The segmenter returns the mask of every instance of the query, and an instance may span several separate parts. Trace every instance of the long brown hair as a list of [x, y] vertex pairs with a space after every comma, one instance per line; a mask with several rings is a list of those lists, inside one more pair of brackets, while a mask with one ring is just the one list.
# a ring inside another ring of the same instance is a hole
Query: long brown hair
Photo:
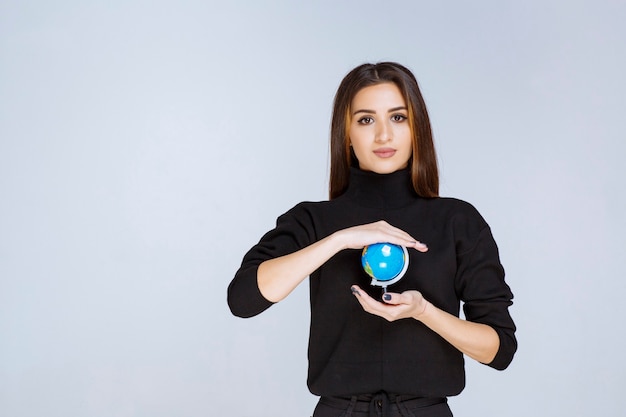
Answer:
[[405, 66], [392, 62], [383, 62], [375, 64], [364, 64], [355, 68], [346, 75], [340, 84], [334, 100], [330, 139], [330, 172], [329, 195], [331, 200], [344, 193], [348, 186], [349, 180], [349, 171], [351, 166], [358, 166], [358, 162], [349, 147], [349, 128], [351, 121], [351, 104], [354, 97], [362, 88], [388, 82], [394, 83], [400, 90], [407, 104], [409, 121], [412, 134], [412, 156], [409, 162], [413, 187], [418, 195], [424, 197], [437, 197], [439, 192], [439, 183], [437, 161], [428, 113], [415, 76]]

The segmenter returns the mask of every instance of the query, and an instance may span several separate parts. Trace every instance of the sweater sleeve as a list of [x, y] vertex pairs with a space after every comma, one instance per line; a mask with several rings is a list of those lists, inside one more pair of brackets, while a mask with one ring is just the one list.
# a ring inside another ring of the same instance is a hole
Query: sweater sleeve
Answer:
[[228, 288], [227, 299], [230, 310], [236, 316], [247, 318], [257, 315], [269, 308], [273, 303], [265, 298], [260, 292], [257, 281], [257, 269], [262, 262], [294, 252], [314, 242], [315, 238], [313, 223], [309, 212], [306, 208], [304, 203], [301, 203], [278, 218], [274, 229], [266, 233], [257, 244], [250, 249], [244, 257], [240, 267], [236, 273]]
[[500, 262], [497, 245], [492, 236], [491, 230], [476, 211], [473, 215], [460, 219], [456, 225], [457, 239], [457, 265], [456, 290], [459, 297], [464, 303], [463, 307], [466, 319], [473, 322], [489, 325], [495, 330], [499, 337], [500, 343], [498, 352], [492, 362], [486, 365], [499, 370], [504, 370], [510, 364], [517, 349], [517, 342], [515, 336], [516, 327], [509, 313], [509, 308], [512, 304], [513, 295], [504, 278], [505, 274], [504, 269]]

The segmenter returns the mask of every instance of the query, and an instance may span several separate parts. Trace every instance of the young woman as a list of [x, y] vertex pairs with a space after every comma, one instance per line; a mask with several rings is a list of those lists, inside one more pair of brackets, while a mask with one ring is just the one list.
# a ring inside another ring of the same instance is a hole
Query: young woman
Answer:
[[[497, 247], [486, 222], [469, 203], [438, 196], [438, 170], [428, 114], [415, 77], [408, 69], [396, 63], [363, 64], [346, 75], [336, 93], [331, 129], [330, 201], [300, 203], [278, 218], [276, 225], [247, 253], [228, 290], [228, 303], [235, 316], [252, 317], [288, 296], [305, 278], [309, 277], [311, 311], [308, 384], [311, 393], [321, 396], [314, 417], [365, 416], [451, 416], [446, 397], [459, 394], [465, 386], [464, 355], [501, 371], [509, 365], [516, 350], [515, 327], [508, 310], [513, 296], [505, 281]], [[366, 246], [380, 241], [401, 245], [409, 249], [409, 267], [404, 277], [385, 292], [369, 285], [371, 280], [361, 268], [361, 250]], [[462, 302], [466, 319], [458, 318]]]

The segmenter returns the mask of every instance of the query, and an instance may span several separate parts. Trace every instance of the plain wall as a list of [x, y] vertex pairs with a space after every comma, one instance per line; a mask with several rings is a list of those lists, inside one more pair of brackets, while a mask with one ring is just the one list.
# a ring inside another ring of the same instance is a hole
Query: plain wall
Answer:
[[1, 1], [0, 6], [0, 415], [9, 417], [310, 416], [317, 399], [306, 391], [306, 349], [309, 319], [307, 284], [260, 316], [245, 321], [229, 315], [225, 291], [245, 252], [273, 225], [276, 217], [300, 201], [327, 198], [329, 117], [333, 95], [343, 75], [362, 62], [393, 60], [410, 67], [418, 78], [431, 115], [440, 163], [443, 194], [474, 203], [492, 227], [516, 302], [511, 310], [518, 326], [519, 352], [508, 370], [501, 373], [467, 360], [467, 389], [450, 403], [457, 416], [617, 416], [626, 408], [622, 390], [626, 376], [624, 318], [626, 226], [625, 211], [626, 4], [621, 1], [474, 1], [470, 2], [376, 1], [63, 1]]

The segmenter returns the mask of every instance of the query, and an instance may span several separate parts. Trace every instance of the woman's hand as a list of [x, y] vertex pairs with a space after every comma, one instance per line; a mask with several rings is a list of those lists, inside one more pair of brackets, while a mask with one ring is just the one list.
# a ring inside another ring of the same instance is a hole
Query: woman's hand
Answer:
[[420, 321], [441, 336], [460, 351], [472, 358], [482, 363], [491, 363], [498, 351], [500, 343], [499, 336], [493, 328], [485, 324], [477, 323], [461, 319], [438, 308], [423, 298], [420, 292], [413, 290], [406, 291], [402, 293], [383, 293], [383, 302], [375, 300], [354, 284], [351, 289], [356, 298], [366, 312], [379, 316], [389, 321], [407, 318], [412, 318]]
[[402, 293], [387, 293], [383, 294], [383, 298], [384, 302], [377, 301], [371, 297], [364, 291], [354, 284], [351, 288], [353, 293], [366, 312], [379, 316], [389, 321], [393, 321], [405, 318], [413, 318], [419, 320], [421, 315], [425, 312], [428, 304], [420, 292], [414, 290], [406, 291]]
[[381, 220], [376, 222], [352, 227], [341, 230], [335, 233], [342, 239], [344, 249], [361, 249], [368, 245], [378, 243], [391, 243], [409, 248], [413, 248], [421, 252], [425, 252], [429, 249], [426, 244], [420, 242], [403, 230], [393, 226], [386, 222]]

